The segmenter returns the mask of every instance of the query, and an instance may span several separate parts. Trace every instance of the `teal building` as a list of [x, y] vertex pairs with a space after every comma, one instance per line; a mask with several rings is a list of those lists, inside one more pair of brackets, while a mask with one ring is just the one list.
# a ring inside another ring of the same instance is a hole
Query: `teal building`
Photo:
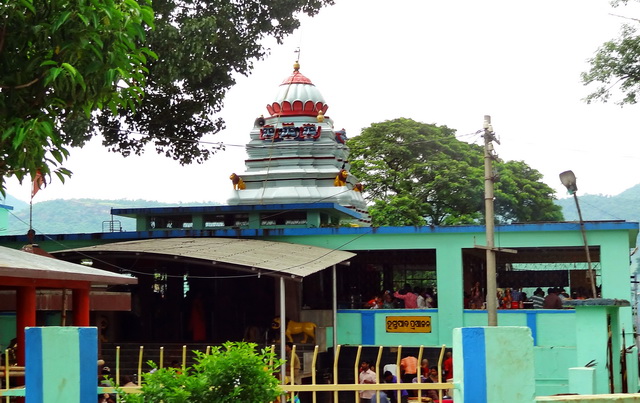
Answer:
[[[131, 312], [95, 312], [93, 320], [109, 320], [108, 339], [120, 341], [181, 343], [197, 339], [193, 324], [194, 306], [198, 306], [204, 340], [214, 343], [248, 338], [251, 329], [258, 329], [262, 336], [280, 310], [278, 281], [285, 277], [286, 316], [295, 321], [312, 321], [318, 325], [316, 337], [326, 348], [339, 345], [452, 347], [455, 328], [487, 325], [487, 310], [470, 308], [469, 293], [475, 284], [486, 291], [485, 226], [372, 227], [358, 179], [350, 175], [345, 131], [337, 129], [322, 95], [296, 65], [293, 72], [280, 86], [275, 100], [267, 105], [269, 116], [252, 118], [247, 147], [246, 172], [230, 174], [228, 205], [214, 206], [112, 209], [112, 215], [136, 218], [136, 231], [37, 236], [38, 245], [58, 258], [138, 277], [138, 284], [118, 291], [131, 293]], [[591, 297], [587, 261], [580, 225], [576, 222], [498, 224], [495, 229], [497, 253], [497, 283], [503, 299], [511, 290], [531, 294], [535, 289], [564, 288], [573, 299]], [[595, 358], [602, 356], [601, 345], [585, 348], [585, 335], [608, 333], [606, 321], [577, 320], [575, 309], [535, 309], [527, 303], [508, 305], [498, 311], [498, 325], [528, 327], [533, 338], [537, 396], [568, 392], [569, 368], [584, 366], [592, 350]], [[636, 246], [639, 223], [619, 221], [588, 221], [585, 226], [600, 299], [631, 301], [630, 250]], [[638, 365], [633, 312], [629, 305], [615, 308], [614, 345], [621, 346], [623, 338], [629, 347], [626, 369], [628, 390], [638, 390]], [[367, 302], [385, 292], [403, 289], [406, 285], [431, 292], [438, 300], [434, 307], [422, 309], [371, 309]], [[0, 236], [0, 245], [19, 248], [29, 241], [23, 236]], [[607, 365], [620, 375], [621, 361], [599, 362], [597, 376], [606, 377]], [[614, 379], [616, 390], [622, 390], [622, 376]], [[336, 254], [348, 252], [349, 259], [331, 257]], [[258, 256], [271, 263], [262, 265]]]
[[0, 234], [6, 233], [8, 230], [8, 224], [9, 212], [14, 209], [12, 208], [14, 207], [8, 205], [0, 204]]

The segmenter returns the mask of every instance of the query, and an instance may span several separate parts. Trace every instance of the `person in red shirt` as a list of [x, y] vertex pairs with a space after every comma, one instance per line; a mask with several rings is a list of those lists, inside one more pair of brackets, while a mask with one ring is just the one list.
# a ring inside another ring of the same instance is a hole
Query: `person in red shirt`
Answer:
[[365, 304], [365, 307], [371, 309], [378, 309], [382, 308], [383, 302], [382, 298], [378, 295], [376, 295], [370, 300]]
[[418, 309], [417, 302], [418, 295], [412, 292], [411, 293], [411, 288], [408, 284], [400, 291], [396, 291], [394, 295], [395, 298], [399, 299], [404, 301], [405, 308], [410, 309]]
[[443, 363], [444, 380], [446, 381], [450, 379], [453, 379], [453, 364], [452, 353], [448, 351], [445, 355], [445, 359]]

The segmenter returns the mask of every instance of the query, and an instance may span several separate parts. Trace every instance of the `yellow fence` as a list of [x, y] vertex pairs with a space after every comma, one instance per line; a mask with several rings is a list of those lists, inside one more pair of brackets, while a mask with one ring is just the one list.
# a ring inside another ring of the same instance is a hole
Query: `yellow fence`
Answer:
[[[417, 383], [382, 383], [380, 374], [382, 369], [380, 363], [382, 357], [383, 347], [379, 346], [376, 362], [372, 369], [376, 375], [376, 384], [359, 384], [359, 369], [362, 346], [358, 346], [356, 356], [353, 363], [354, 383], [341, 383], [339, 378], [338, 365], [341, 349], [340, 344], [336, 348], [333, 363], [333, 383], [318, 383], [316, 377], [316, 366], [318, 354], [318, 345], [314, 350], [310, 369], [305, 369], [305, 373], [310, 373], [311, 384], [293, 384], [293, 376], [290, 383], [280, 385], [284, 394], [293, 399], [297, 392], [310, 392], [314, 403], [316, 402], [318, 392], [332, 392], [334, 396], [333, 402], [338, 402], [338, 393], [352, 391], [354, 395], [354, 402], [360, 402], [359, 392], [364, 390], [376, 392], [380, 401], [379, 395], [381, 391], [397, 393], [397, 401], [401, 400], [402, 390], [415, 391], [415, 401], [422, 402], [430, 402], [425, 393], [428, 389], [437, 390], [440, 401], [447, 393], [452, 394], [453, 384], [442, 381], [442, 365], [445, 347], [441, 348], [437, 367], [439, 376], [438, 383], [421, 383], [422, 375], [420, 365], [417, 367]], [[10, 401], [10, 396], [24, 396], [24, 387], [11, 388], [11, 377], [24, 377], [24, 367], [9, 366], [7, 361], [1, 368], [3, 372], [4, 388], [0, 389], [0, 396], [6, 397], [6, 402]], [[119, 390], [128, 393], [140, 393], [142, 386], [123, 387], [117, 384], [116, 387], [97, 387], [97, 393], [115, 393]], [[140, 346], [137, 371], [138, 381], [142, 381], [144, 346]], [[115, 382], [120, 382], [120, 347], [116, 348]], [[181, 367], [185, 372], [187, 364], [187, 346], [183, 346]], [[396, 368], [399, 369], [402, 355], [402, 346], [397, 346]], [[160, 347], [158, 367], [164, 368], [164, 347]], [[422, 360], [424, 347], [420, 346], [417, 359], [419, 364]], [[294, 374], [293, 361], [292, 359], [290, 373]], [[297, 352], [294, 344], [292, 351], [292, 356]], [[206, 347], [206, 354], [210, 354], [210, 347]], [[275, 350], [275, 346], [270, 347]]]
[[[290, 394], [292, 402], [296, 392], [312, 392], [313, 403], [316, 403], [316, 393], [323, 391], [333, 392], [334, 396], [333, 402], [338, 402], [338, 392], [343, 391], [354, 391], [354, 402], [359, 402], [359, 392], [365, 390], [377, 391], [378, 395], [380, 391], [395, 391], [397, 395], [397, 401], [401, 401], [401, 390], [416, 391], [417, 401], [431, 401], [424, 397], [424, 391], [428, 389], [437, 390], [441, 401], [447, 390], [452, 390], [454, 384], [442, 382], [442, 364], [445, 346], [441, 349], [438, 362], [438, 383], [425, 383], [421, 382], [422, 375], [420, 365], [417, 366], [417, 383], [381, 383], [381, 371], [380, 362], [382, 357], [383, 347], [379, 346], [376, 362], [373, 368], [377, 379], [377, 384], [339, 383], [338, 367], [341, 348], [339, 344], [336, 348], [333, 367], [333, 384], [318, 384], [316, 377], [316, 365], [318, 350], [318, 345], [314, 350], [311, 372], [311, 384], [305, 385], [286, 384], [281, 386], [285, 393]], [[359, 380], [359, 368], [362, 346], [358, 346], [353, 366], [355, 383]], [[396, 368], [399, 368], [402, 355], [402, 346], [397, 346]], [[423, 346], [419, 346], [418, 363], [422, 362]], [[295, 344], [291, 353], [295, 354]], [[293, 361], [292, 364], [290, 373], [293, 373]]]

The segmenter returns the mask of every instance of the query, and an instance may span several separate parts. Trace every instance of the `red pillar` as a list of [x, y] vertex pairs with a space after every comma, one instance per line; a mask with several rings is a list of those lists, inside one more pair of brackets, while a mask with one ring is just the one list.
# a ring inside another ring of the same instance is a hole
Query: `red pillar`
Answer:
[[83, 289], [73, 289], [73, 293], [72, 297], [73, 303], [73, 326], [89, 326], [90, 318], [90, 303], [89, 288]]
[[25, 327], [32, 327], [36, 325], [36, 290], [35, 286], [17, 287], [16, 314], [16, 334], [18, 346], [17, 349], [17, 357], [18, 365], [23, 366], [25, 365]]

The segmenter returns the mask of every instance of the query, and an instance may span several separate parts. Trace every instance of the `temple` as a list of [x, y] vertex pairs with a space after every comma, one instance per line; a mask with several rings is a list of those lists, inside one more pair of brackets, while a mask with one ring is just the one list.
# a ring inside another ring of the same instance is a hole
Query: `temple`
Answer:
[[[345, 217], [344, 213], [336, 214], [321, 214], [320, 226], [334, 225], [341, 215], [356, 226], [369, 226], [370, 220], [362, 193], [362, 187], [349, 171], [350, 165], [345, 130], [336, 130], [333, 119], [326, 115], [328, 106], [320, 92], [312, 82], [300, 72], [300, 66], [296, 61], [293, 73], [282, 82], [272, 103], [267, 105], [268, 117], [261, 116], [255, 119], [247, 148], [246, 172], [239, 175], [232, 173], [231, 178], [234, 182], [234, 191], [227, 201], [228, 205], [283, 205], [303, 203], [309, 205], [309, 211], [317, 210], [312, 205], [319, 203], [331, 203], [347, 209], [351, 217]], [[292, 224], [306, 223], [305, 212], [297, 208], [295, 213], [284, 213], [293, 216], [288, 221]], [[276, 225], [276, 219], [265, 219], [261, 225]]]
[[[137, 277], [137, 285], [116, 288], [131, 294], [131, 310], [92, 312], [91, 323], [106, 319], [105, 340], [138, 346], [142, 343], [219, 343], [229, 340], [271, 341], [267, 333], [283, 305], [290, 320], [316, 323], [316, 340], [327, 353], [336, 345], [364, 346], [363, 357], [379, 346], [414, 348], [422, 345], [435, 350], [454, 343], [454, 329], [487, 325], [487, 310], [469, 304], [469, 292], [475, 287], [486, 295], [485, 227], [481, 225], [447, 226], [371, 227], [361, 183], [350, 173], [345, 133], [327, 114], [328, 106], [321, 94], [296, 63], [292, 74], [281, 83], [274, 99], [267, 106], [267, 115], [248, 119], [249, 137], [245, 172], [229, 172], [229, 197], [226, 205], [112, 209], [112, 215], [136, 218], [136, 230], [87, 234], [37, 235], [35, 241], [58, 259], [92, 264], [96, 268]], [[529, 305], [506, 304], [498, 311], [498, 325], [528, 328], [532, 338], [536, 395], [548, 395], [569, 392], [569, 369], [598, 360], [596, 391], [638, 389], [637, 347], [623, 348], [635, 335], [632, 307], [616, 301], [630, 300], [629, 261], [639, 230], [638, 222], [613, 221], [586, 221], [585, 227], [600, 300], [616, 302], [612, 306], [582, 306], [575, 309], [531, 309]], [[578, 222], [546, 222], [496, 225], [496, 245], [513, 253], [497, 253], [497, 280], [500, 290], [519, 289], [531, 295], [536, 288], [564, 287], [570, 292], [590, 289], [585, 246]], [[406, 286], [433, 291], [437, 305], [422, 309], [370, 309], [366, 302], [388, 290], [400, 290]], [[19, 248], [29, 241], [25, 236], [1, 236], [0, 245]], [[623, 371], [620, 361], [607, 358], [607, 341], [614, 356], [629, 356]], [[436, 360], [435, 352], [427, 352], [427, 359]], [[607, 368], [612, 368], [610, 383]]]

